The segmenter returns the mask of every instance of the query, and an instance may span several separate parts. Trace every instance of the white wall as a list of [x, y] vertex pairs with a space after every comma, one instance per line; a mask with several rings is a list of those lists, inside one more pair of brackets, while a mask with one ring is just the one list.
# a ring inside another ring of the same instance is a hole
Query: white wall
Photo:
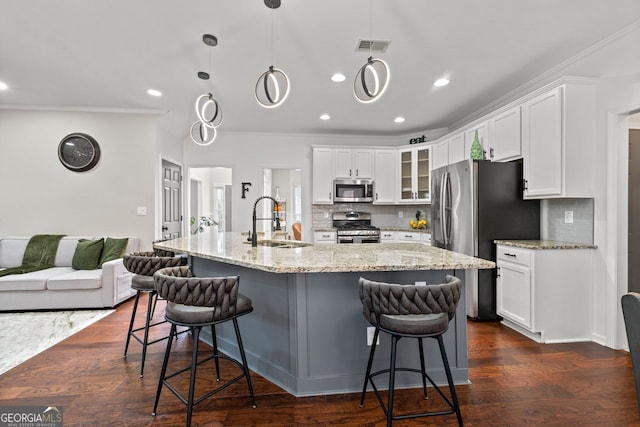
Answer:
[[[153, 240], [155, 207], [154, 179], [156, 128], [157, 116], [141, 114], [92, 113], [14, 110], [0, 110], [0, 193], [2, 197], [0, 204], [0, 235], [28, 235], [40, 233], [76, 235], [133, 236], [140, 238], [141, 248], [150, 248]], [[58, 144], [63, 137], [74, 132], [84, 132], [94, 137], [101, 147], [101, 160], [93, 170], [82, 173], [70, 172], [59, 162], [57, 154]], [[136, 216], [137, 206], [147, 206], [147, 216]]]
[[[302, 184], [303, 236], [311, 236], [312, 208], [312, 145], [377, 146], [399, 146], [398, 138], [361, 136], [277, 134], [239, 133], [225, 132], [222, 127], [215, 142], [211, 145], [205, 147], [190, 143], [185, 143], [184, 156], [184, 164], [188, 167], [219, 166], [232, 168], [232, 184], [233, 188], [232, 201], [232, 217], [233, 231], [246, 231], [252, 228], [252, 211], [254, 202], [261, 194], [263, 168], [284, 169], [301, 168]], [[248, 182], [252, 184], [246, 198], [242, 199], [242, 182]]]

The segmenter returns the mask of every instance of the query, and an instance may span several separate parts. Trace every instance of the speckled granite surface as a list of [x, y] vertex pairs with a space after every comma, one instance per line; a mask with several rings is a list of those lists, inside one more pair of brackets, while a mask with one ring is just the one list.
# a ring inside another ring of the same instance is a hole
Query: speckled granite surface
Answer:
[[282, 248], [259, 246], [253, 249], [246, 241], [246, 237], [236, 233], [224, 233], [212, 234], [204, 233], [163, 242], [155, 243], [154, 247], [165, 249], [198, 257], [271, 272], [282, 273], [346, 272], [363, 271], [400, 271], [423, 270], [480, 269], [496, 268], [494, 262], [457, 253], [418, 243], [338, 244], [319, 244], [296, 248]]
[[542, 240], [495, 240], [494, 243], [498, 245], [502, 245], [522, 248], [527, 249], [541, 250], [558, 249], [594, 249], [598, 246], [591, 244], [577, 243]]

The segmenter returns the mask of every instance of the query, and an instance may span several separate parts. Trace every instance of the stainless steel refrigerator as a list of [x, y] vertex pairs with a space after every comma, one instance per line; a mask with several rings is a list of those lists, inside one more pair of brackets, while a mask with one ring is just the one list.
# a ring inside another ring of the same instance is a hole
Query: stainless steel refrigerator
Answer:
[[[492, 162], [480, 160], [466, 160], [432, 171], [431, 180], [431, 221], [432, 245], [457, 252], [495, 261], [496, 253], [495, 239], [540, 239], [540, 206], [538, 200], [522, 200], [522, 161]], [[467, 316], [480, 320], [495, 320], [500, 319], [496, 312], [496, 270], [471, 270], [466, 273], [465, 284]]]

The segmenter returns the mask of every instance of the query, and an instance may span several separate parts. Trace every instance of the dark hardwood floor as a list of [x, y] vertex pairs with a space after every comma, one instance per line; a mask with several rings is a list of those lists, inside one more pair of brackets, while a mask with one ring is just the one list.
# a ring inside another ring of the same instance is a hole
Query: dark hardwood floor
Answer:
[[[593, 343], [555, 344], [538, 344], [496, 323], [470, 322], [468, 330], [469, 342], [470, 384], [457, 387], [465, 425], [472, 426], [622, 426], [640, 425], [629, 353], [609, 349]], [[133, 341], [126, 360], [121, 357], [132, 304], [129, 300], [118, 307], [116, 312], [0, 376], [0, 406], [49, 405], [63, 406], [65, 426], [167, 426], [184, 425], [186, 409], [169, 391], [163, 390], [157, 417], [150, 416], [165, 344], [156, 344], [149, 348], [144, 378], [139, 378], [140, 346]], [[194, 408], [193, 425], [225, 426], [385, 426], [383, 414], [372, 393], [368, 393], [364, 408], [359, 408], [359, 394], [348, 394], [301, 398], [295, 398], [254, 373], [253, 380], [258, 407], [251, 409], [245, 383], [234, 384], [218, 396], [205, 401]], [[427, 404], [416, 390], [399, 390], [397, 411]], [[456, 425], [455, 415], [393, 423], [398, 426], [421, 425]], [[183, 333], [175, 346], [176, 363], [189, 364], [190, 337]], [[211, 386], [205, 367], [199, 374], [198, 388]], [[155, 317], [160, 318], [163, 310], [159, 308]]]

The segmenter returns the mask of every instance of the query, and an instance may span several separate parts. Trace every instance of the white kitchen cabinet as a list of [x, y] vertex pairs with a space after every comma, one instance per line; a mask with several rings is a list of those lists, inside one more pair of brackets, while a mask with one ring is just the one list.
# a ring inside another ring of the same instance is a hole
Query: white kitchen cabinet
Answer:
[[521, 108], [518, 106], [503, 112], [488, 120], [488, 147], [487, 158], [492, 161], [507, 161], [516, 159], [522, 157], [521, 142]]
[[319, 244], [326, 244], [337, 243], [337, 231], [314, 231], [314, 243]]
[[433, 170], [449, 165], [448, 140], [445, 140], [441, 142], [432, 146], [432, 150], [431, 169]]
[[398, 202], [402, 203], [430, 203], [430, 147], [413, 147], [399, 150], [400, 197]]
[[333, 204], [333, 181], [334, 153], [331, 148], [325, 148], [313, 147], [313, 169], [312, 173], [313, 179], [313, 204]]
[[464, 134], [464, 139], [465, 151], [467, 154], [466, 158], [470, 158], [470, 154], [472, 145], [474, 140], [476, 131], [478, 132], [478, 138], [480, 143], [482, 147], [483, 153], [485, 159], [489, 159], [488, 154], [489, 141], [488, 140], [488, 129], [487, 122], [483, 122], [466, 130]]
[[335, 169], [334, 173], [336, 178], [351, 178], [355, 179], [360, 178], [373, 178], [373, 164], [374, 150], [368, 149], [347, 149], [335, 149]]
[[591, 303], [591, 269], [593, 253], [592, 249], [525, 249], [502, 245], [497, 245], [497, 313], [504, 318], [502, 323], [539, 342], [591, 341], [590, 321]]
[[396, 241], [402, 243], [421, 243], [422, 239], [422, 232], [402, 231], [398, 231], [396, 234]]
[[465, 133], [460, 133], [455, 135], [448, 139], [448, 164], [453, 164], [466, 159], [470, 158], [470, 152], [465, 149]]
[[524, 198], [581, 197], [593, 197], [594, 187], [592, 168], [596, 167], [594, 163], [595, 137], [595, 86], [589, 82], [568, 83], [548, 91], [522, 104], [522, 144], [524, 187]]
[[374, 204], [395, 204], [397, 197], [396, 193], [397, 187], [397, 176], [398, 154], [396, 149], [386, 149], [384, 150], [375, 150], [374, 155]]
[[430, 233], [422, 233], [421, 239], [422, 243], [426, 244], [427, 245], [431, 245], [432, 242], [431, 235]]
[[381, 243], [391, 243], [395, 242], [395, 236], [396, 232], [394, 231], [382, 231], [381, 229], [380, 235], [380, 239]]

